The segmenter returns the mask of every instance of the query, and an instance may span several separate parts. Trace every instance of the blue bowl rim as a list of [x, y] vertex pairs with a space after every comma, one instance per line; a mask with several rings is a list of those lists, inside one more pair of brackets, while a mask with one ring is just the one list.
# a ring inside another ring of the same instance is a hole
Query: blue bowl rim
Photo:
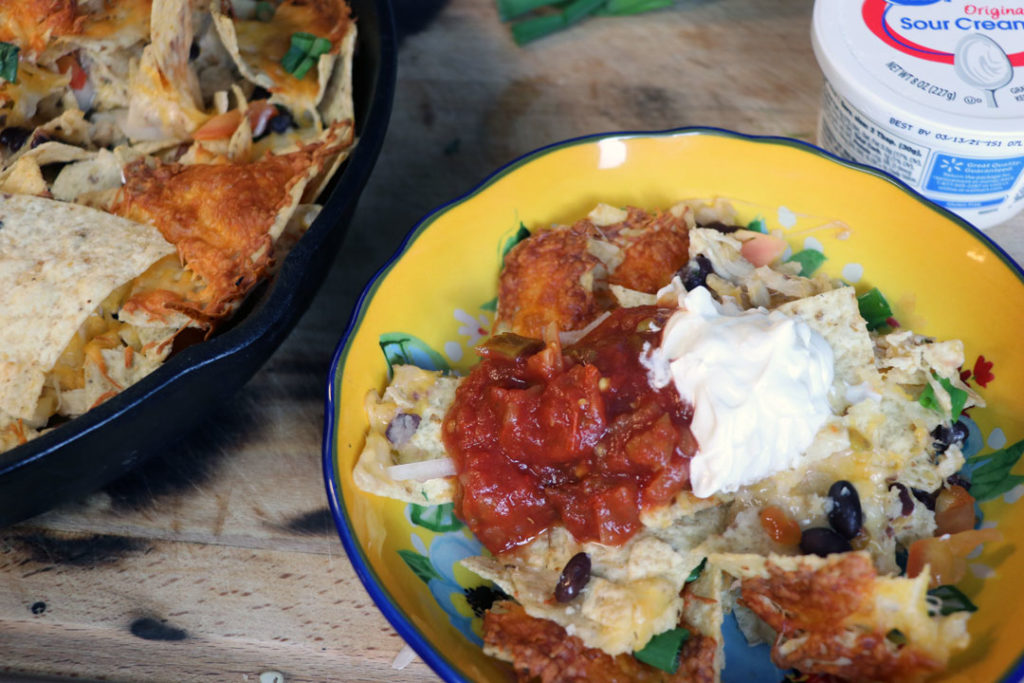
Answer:
[[[388, 621], [424, 662], [447, 683], [467, 683], [456, 666], [429, 643], [423, 633], [412, 623], [373, 570], [355, 535], [336, 483], [338, 474], [334, 466], [333, 449], [336, 433], [336, 394], [340, 399], [340, 378], [349, 345], [378, 286], [418, 237], [441, 215], [453, 207], [470, 199], [522, 165], [559, 149], [611, 139], [644, 138], [664, 138], [701, 135], [717, 136], [744, 140], [756, 143], [786, 146], [823, 157], [845, 167], [866, 173], [887, 181], [966, 231], [990, 250], [1024, 283], [1024, 270], [997, 244], [979, 229], [956, 214], [926, 198], [903, 181], [886, 171], [840, 157], [812, 143], [783, 136], [753, 135], [711, 126], [689, 126], [653, 131], [625, 131], [588, 134], [554, 142], [525, 153], [502, 165], [464, 193], [430, 211], [415, 224], [392, 255], [380, 268], [363, 289], [351, 313], [345, 330], [335, 349], [330, 365], [325, 391], [325, 419], [322, 449], [322, 468], [330, 510], [344, 548], [357, 575], [374, 602]], [[1024, 681], [1024, 650], [1020, 656], [1000, 679], [1000, 683]]]

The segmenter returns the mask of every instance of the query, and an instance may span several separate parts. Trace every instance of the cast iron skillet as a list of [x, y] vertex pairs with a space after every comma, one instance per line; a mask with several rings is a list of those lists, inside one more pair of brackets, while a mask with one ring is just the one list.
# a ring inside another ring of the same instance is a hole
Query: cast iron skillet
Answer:
[[0, 454], [0, 526], [23, 520], [63, 502], [95, 491], [179, 439], [242, 386], [272, 354], [305, 311], [333, 261], [381, 147], [391, 111], [396, 75], [396, 37], [390, 0], [348, 0], [359, 27], [352, 79], [358, 144], [320, 200], [325, 208], [292, 251], [274, 278], [253, 292], [233, 325], [206, 341], [183, 349], [146, 378], [91, 411], [19, 447]]

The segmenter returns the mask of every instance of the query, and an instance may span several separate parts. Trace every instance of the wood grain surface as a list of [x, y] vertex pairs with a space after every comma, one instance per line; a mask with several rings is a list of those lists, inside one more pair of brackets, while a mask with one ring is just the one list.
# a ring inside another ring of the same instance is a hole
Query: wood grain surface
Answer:
[[[351, 569], [329, 517], [320, 468], [323, 397], [328, 365], [359, 292], [417, 221], [436, 206], [467, 191], [495, 168], [539, 146], [569, 137], [598, 132], [706, 125], [813, 140], [822, 82], [809, 42], [811, 0], [680, 0], [673, 9], [629, 18], [595, 19], [521, 49], [511, 41], [490, 0], [396, 1], [401, 36], [397, 92], [388, 136], [345, 243], [324, 286], [289, 339], [234, 400], [183, 441], [100, 492], [0, 532], [0, 680], [217, 681], [421, 681], [437, 679], [420, 660], [396, 671], [391, 663], [404, 645], [372, 603]], [[1024, 257], [1024, 215], [988, 232], [1019, 261]]]

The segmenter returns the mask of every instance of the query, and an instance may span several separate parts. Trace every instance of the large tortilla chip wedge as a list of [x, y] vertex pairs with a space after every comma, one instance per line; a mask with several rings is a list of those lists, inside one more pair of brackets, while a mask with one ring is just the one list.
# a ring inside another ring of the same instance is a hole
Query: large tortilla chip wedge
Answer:
[[273, 243], [283, 230], [299, 204], [309, 180], [317, 174], [336, 150], [323, 144], [314, 144], [289, 154], [271, 155], [252, 163], [191, 164], [133, 162], [124, 168], [126, 183], [113, 210], [117, 214], [155, 225], [168, 240], [176, 245], [185, 262], [207, 285], [198, 301], [188, 302], [196, 317], [216, 318], [230, 312], [232, 306], [267, 272], [273, 257]]
[[83, 206], [29, 196], [9, 195], [0, 197], [0, 288], [4, 293], [4, 303], [0, 311], [0, 411], [16, 418], [32, 419], [46, 372], [52, 367], [66, 345], [92, 311], [113, 289], [135, 278], [157, 260], [175, 250], [154, 228]]

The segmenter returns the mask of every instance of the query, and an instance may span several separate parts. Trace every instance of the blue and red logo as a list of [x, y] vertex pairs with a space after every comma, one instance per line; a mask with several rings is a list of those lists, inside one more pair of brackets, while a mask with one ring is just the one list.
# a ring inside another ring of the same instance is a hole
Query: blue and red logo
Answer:
[[[954, 53], [947, 50], [932, 48], [914, 41], [902, 33], [897, 22], [889, 23], [889, 14], [893, 7], [914, 7], [940, 3], [945, 0], [864, 0], [862, 7], [862, 17], [869, 30], [887, 45], [899, 51], [917, 58], [940, 63], [954, 64]], [[1005, 55], [1012, 66], [1024, 66], [1024, 51]], [[958, 28], [965, 29], [971, 22], [963, 26], [953, 22]]]

